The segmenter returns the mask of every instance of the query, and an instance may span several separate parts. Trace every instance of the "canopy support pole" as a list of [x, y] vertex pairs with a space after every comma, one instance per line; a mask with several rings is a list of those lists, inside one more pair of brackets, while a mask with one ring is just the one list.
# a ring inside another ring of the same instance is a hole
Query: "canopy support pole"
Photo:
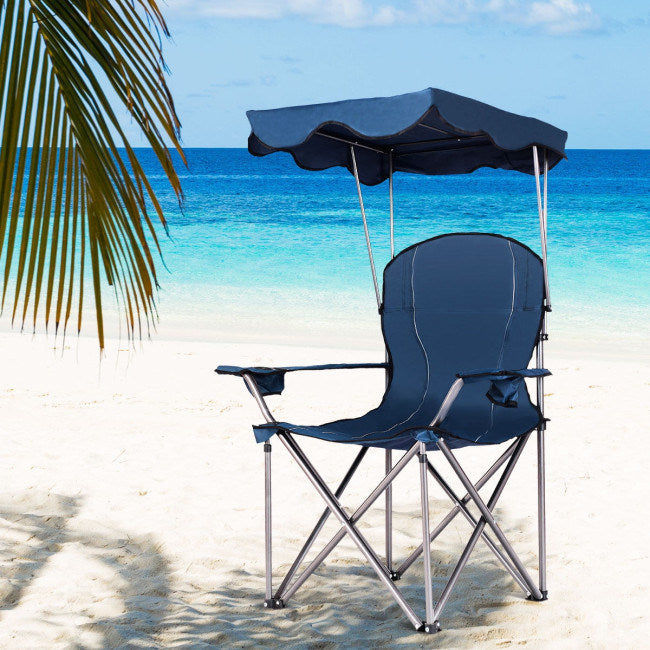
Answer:
[[391, 149], [389, 153], [389, 199], [390, 221], [390, 239], [391, 259], [393, 259], [395, 255], [394, 240], [394, 212], [393, 189], [393, 150]]
[[543, 266], [546, 304], [547, 311], [551, 311], [551, 304], [549, 288], [547, 264], [547, 185], [548, 161], [546, 149], [544, 152], [544, 176], [543, 199], [540, 184], [540, 170], [537, 146], [533, 146], [533, 160], [537, 194], [538, 209]]
[[353, 172], [355, 178], [363, 224], [369, 259], [373, 280], [378, 308], [381, 309], [381, 299], [378, 284], [375, 265], [373, 255], [369, 234], [361, 187], [356, 160], [355, 154], [353, 146], [350, 146], [350, 150]]
[[[386, 566], [393, 577], [392, 567], [392, 482], [387, 488], [385, 494], [385, 536], [386, 558]], [[389, 166], [389, 203], [390, 225], [390, 244], [391, 260], [395, 257], [394, 236], [394, 211], [393, 188], [393, 150], [391, 149], [388, 154]], [[387, 475], [392, 469], [392, 450], [386, 448], [385, 455], [385, 471]], [[385, 384], [387, 389], [389, 383], [390, 375], [388, 367], [386, 370]], [[389, 361], [388, 349], [385, 352], [385, 359], [388, 364]]]
[[[544, 171], [543, 198], [540, 188], [540, 174], [537, 147], [533, 145], [533, 157], [537, 194], [545, 288], [545, 295], [546, 299], [539, 339], [536, 348], [536, 364], [538, 368], [544, 368], [544, 343], [547, 339], [547, 312], [551, 310], [551, 305], [548, 281], [547, 260], [547, 216], [548, 156], [545, 148], [544, 153]], [[546, 420], [543, 420], [537, 431], [538, 497], [538, 542], [539, 564], [539, 588], [543, 600], [547, 599], [546, 553], [547, 555], [546, 542], [545, 471], [545, 438]], [[537, 401], [540, 411], [544, 416], [544, 377], [537, 377]]]

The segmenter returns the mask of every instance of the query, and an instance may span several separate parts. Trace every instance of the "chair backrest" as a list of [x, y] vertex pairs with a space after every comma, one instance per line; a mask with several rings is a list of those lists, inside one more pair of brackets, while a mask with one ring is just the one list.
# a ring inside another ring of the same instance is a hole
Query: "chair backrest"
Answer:
[[[385, 268], [382, 326], [392, 365], [391, 381], [385, 397], [390, 403], [402, 403], [401, 413], [411, 414], [403, 426], [423, 424], [426, 419], [433, 417], [457, 373], [482, 368], [522, 369], [527, 367], [538, 338], [542, 320], [544, 289], [542, 260], [533, 251], [516, 240], [493, 234], [466, 233], [443, 235], [411, 246], [395, 257]], [[449, 417], [453, 419], [454, 410], [464, 414], [457, 426], [469, 432], [484, 429], [494, 418], [494, 407], [485, 397], [486, 387], [479, 383], [466, 385]]]

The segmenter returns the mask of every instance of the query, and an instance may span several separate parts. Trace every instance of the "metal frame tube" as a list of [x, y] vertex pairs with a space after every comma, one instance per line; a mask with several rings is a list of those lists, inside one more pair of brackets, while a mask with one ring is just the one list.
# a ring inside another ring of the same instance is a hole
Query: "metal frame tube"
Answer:
[[384, 155], [386, 152], [386, 150], [381, 148], [375, 147], [356, 141], [354, 141], [330, 134], [317, 131], [313, 134], [319, 136], [340, 142], [352, 146], [352, 145], [361, 148], [377, 153]]
[[[392, 484], [389, 484], [385, 493], [385, 539], [386, 561], [386, 565], [389, 572], [392, 573]], [[385, 452], [385, 472], [387, 476], [392, 468], [392, 450], [388, 449]]]
[[[435, 618], [438, 619], [446, 604], [457, 581], [470, 556], [473, 549], [482, 533], [487, 522], [484, 516], [482, 516], [470, 538], [457, 564], [439, 598], [435, 608]], [[498, 482], [488, 502], [487, 506], [490, 518], [492, 518], [491, 512], [496, 505], [512, 473], [528, 439], [529, 433], [518, 440], [514, 450], [505, 469]], [[441, 450], [440, 443], [444, 441], [438, 441], [438, 445]]]
[[546, 568], [546, 541], [545, 488], [545, 432], [542, 427], [537, 433], [538, 476], [538, 523], [539, 573], [539, 589], [544, 599], [547, 597]]
[[464, 380], [461, 378], [457, 378], [452, 384], [442, 402], [436, 415], [429, 426], [434, 427], [438, 426], [446, 417], [454, 402], [461, 390], [464, 384]]
[[[389, 571], [392, 571], [393, 557], [393, 487], [391, 483], [386, 489], [386, 565]], [[395, 256], [395, 225], [393, 195], [393, 150], [388, 151], [388, 202], [390, 217], [390, 257], [392, 260]], [[392, 453], [390, 449], [386, 449], [386, 475], [392, 468]], [[386, 388], [388, 388], [388, 370], [386, 370]], [[386, 350], [386, 361], [388, 361], [388, 350]]]
[[[540, 225], [540, 232], [545, 278], [546, 308], [542, 320], [542, 325], [536, 351], [536, 363], [538, 368], [544, 368], [544, 343], [547, 338], [547, 312], [551, 311], [551, 303], [549, 290], [547, 266], [548, 177], [548, 156], [545, 148], [544, 153], [544, 171], [543, 198], [541, 194], [539, 179], [539, 164], [536, 147], [533, 147], [533, 151]], [[538, 520], [539, 586], [543, 598], [547, 597], [546, 557], [547, 553], [546, 544], [546, 510], [545, 487], [545, 430], [546, 426], [545, 420], [537, 430], [537, 468], [538, 490]], [[537, 402], [541, 412], [544, 417], [544, 378], [540, 376], [537, 380]]]
[[[482, 488], [511, 456], [514, 452], [518, 441], [514, 441], [508, 448], [483, 475], [475, 485], [477, 490]], [[460, 506], [455, 506], [436, 527], [431, 533], [429, 538], [431, 543], [442, 532], [461, 511]], [[420, 545], [400, 566], [395, 573], [401, 576], [410, 567], [423, 551], [423, 545]], [[461, 500], [461, 504], [467, 504], [471, 498], [468, 493]]]
[[424, 571], [424, 580], [426, 611], [426, 624], [434, 624], [434, 619], [433, 586], [432, 581], [430, 543], [428, 540], [429, 534], [429, 511], [428, 488], [427, 453], [425, 442], [420, 442], [419, 447], [420, 478], [421, 494], [421, 510], [422, 528]]
[[[538, 480], [538, 531], [539, 553], [539, 578], [540, 590], [544, 598], [547, 598], [546, 572], [546, 515], [545, 492], [545, 423], [538, 429], [537, 436]], [[548, 218], [547, 200], [548, 156], [545, 148], [544, 153], [544, 176], [543, 199], [544, 221], [544, 245], [546, 249], [546, 237]], [[547, 316], [546, 311], [543, 316], [541, 338], [538, 346], [539, 358], [538, 367], [544, 367], [544, 344], [547, 337]], [[538, 401], [542, 414], [544, 414], [544, 377], [538, 377]], [[547, 293], [547, 301], [548, 311], [551, 307], [549, 295]]]
[[[464, 471], [443, 439], [439, 439], [437, 442], [439, 448], [452, 467], [465, 488], [478, 508], [482, 516], [490, 527], [529, 588], [530, 592], [535, 599], [541, 600], [542, 596], [541, 592], [528, 573], [525, 567], [517, 555], [499, 526], [496, 521], [491, 511], [483, 501]], [[527, 440], [530, 434], [526, 434], [525, 439]]]
[[[479, 522], [474, 518], [467, 507], [429, 461], [427, 465], [429, 473], [430, 473], [449, 497], [460, 509], [462, 513], [470, 524], [475, 529]], [[512, 577], [527, 595], [529, 594], [528, 588], [516, 569], [505, 555], [504, 556], [486, 532], [482, 531], [481, 537], [488, 547], [502, 564]]]
[[394, 212], [393, 189], [393, 150], [391, 149], [389, 153], [389, 200], [390, 222], [390, 241], [391, 259], [393, 259], [395, 255], [394, 238]]
[[243, 379], [257, 403], [267, 423], [274, 423], [275, 420], [259, 390], [259, 388], [253, 377], [248, 373], [243, 374]]
[[533, 163], [536, 187], [540, 233], [542, 253], [546, 306], [547, 310], [551, 310], [551, 304], [548, 277], [547, 260], [547, 239], [546, 216], [547, 194], [547, 185], [546, 176], [548, 169], [548, 163], [545, 151], [545, 166], [544, 197], [542, 200], [542, 191], [540, 187], [540, 169], [537, 146], [533, 146]]
[[548, 152], [546, 148], [544, 148], [544, 240], [544, 244], [546, 247], [546, 234], [548, 227]]
[[[538, 539], [539, 587], [545, 599], [547, 595], [547, 561], [546, 526], [545, 471], [545, 435], [546, 423], [544, 420], [537, 430], [537, 464], [538, 510]], [[546, 312], [542, 320], [542, 327], [536, 351], [536, 364], [538, 368], [544, 368], [544, 341], [546, 337]], [[543, 418], [544, 416], [544, 377], [537, 377], [537, 402]]]
[[[417, 454], [419, 443], [416, 443], [406, 452], [353, 514], [350, 518], [350, 523], [355, 524], [380, 496], [386, 488], [405, 467], [412, 458]], [[317, 556], [313, 559], [296, 580], [281, 596], [285, 603], [302, 585], [306, 580], [327, 557], [331, 552], [345, 536], [348, 533], [344, 526], [334, 535]]]
[[[279, 587], [276, 593], [276, 598], [280, 598], [306, 556], [331, 513], [330, 509], [326, 508], [290, 568]], [[369, 447], [362, 447], [335, 492], [335, 496], [338, 500], [342, 495], [361, 462], [368, 451]]]
[[271, 444], [267, 441], [264, 445], [265, 471], [265, 576], [266, 580], [265, 589], [265, 600], [268, 601], [272, 598], [272, 512], [271, 487]]
[[378, 284], [376, 271], [367, 222], [361, 187], [356, 160], [353, 146], [350, 146], [350, 151], [353, 169], [355, 179], [362, 218], [372, 275], [378, 308], [381, 308], [381, 299]]
[[[386, 487], [385, 502], [385, 534], [386, 564], [388, 569], [392, 574], [392, 482]], [[391, 260], [394, 256], [394, 236], [393, 213], [393, 195], [392, 172], [392, 149], [389, 155], [389, 192], [390, 214], [390, 232]], [[386, 475], [392, 470], [392, 450], [386, 448], [385, 453], [385, 469]], [[385, 375], [385, 388], [388, 389], [389, 381], [389, 368], [386, 368]], [[390, 359], [387, 347], [385, 353], [385, 357], [386, 363], [389, 363]]]
[[383, 567], [377, 560], [370, 546], [345, 513], [334, 496], [290, 435], [284, 433], [277, 433], [279, 437], [291, 455], [301, 468], [333, 513], [339, 520], [345, 530], [368, 561], [379, 578], [384, 584], [415, 628], [419, 629], [422, 623], [420, 618], [415, 613], [403, 596], [400, 591], [386, 574]]

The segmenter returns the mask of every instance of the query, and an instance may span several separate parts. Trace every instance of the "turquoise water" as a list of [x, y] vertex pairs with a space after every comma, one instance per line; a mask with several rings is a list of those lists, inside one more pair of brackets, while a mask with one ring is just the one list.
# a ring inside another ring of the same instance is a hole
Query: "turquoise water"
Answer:
[[[239, 149], [188, 149], [189, 168], [181, 172], [186, 201], [181, 212], [161, 176], [154, 176], [169, 220], [172, 239], [162, 244], [168, 272], [161, 271], [161, 326], [183, 336], [187, 326], [210, 338], [229, 332], [256, 333], [261, 338], [290, 339], [312, 329], [315, 336], [341, 335], [342, 327], [352, 336], [362, 336], [367, 323], [376, 322], [376, 308], [354, 181], [344, 169], [309, 172], [298, 169], [287, 154], [278, 154], [258, 159]], [[549, 175], [549, 264], [554, 326], [569, 336], [647, 337], [650, 312], [650, 151], [574, 150]], [[397, 251], [419, 240], [447, 232], [460, 231], [494, 232], [517, 238], [539, 252], [538, 220], [534, 178], [522, 174], [485, 169], [464, 176], [434, 177], [395, 174], [395, 226]], [[390, 259], [387, 183], [363, 190], [378, 270]]]
[[[179, 167], [186, 199], [182, 211], [149, 151], [138, 152], [164, 207], [172, 236], [161, 241], [166, 268], [160, 265], [159, 336], [166, 338], [226, 339], [375, 346], [382, 341], [354, 179], [345, 169], [309, 172], [297, 168], [287, 153], [255, 158], [242, 149], [189, 149], [187, 153], [189, 168]], [[650, 151], [574, 150], [549, 175], [549, 267], [553, 313], [550, 318], [551, 331], [567, 339], [616, 339], [646, 346], [650, 332]], [[457, 231], [493, 232], [511, 236], [540, 251], [536, 194], [533, 177], [512, 172], [484, 169], [462, 176], [435, 177], [395, 174], [395, 217], [396, 251], [434, 235]], [[363, 190], [379, 276], [390, 257], [387, 183]], [[107, 323], [118, 321], [106, 290]], [[86, 315], [84, 332], [93, 335], [93, 314]]]

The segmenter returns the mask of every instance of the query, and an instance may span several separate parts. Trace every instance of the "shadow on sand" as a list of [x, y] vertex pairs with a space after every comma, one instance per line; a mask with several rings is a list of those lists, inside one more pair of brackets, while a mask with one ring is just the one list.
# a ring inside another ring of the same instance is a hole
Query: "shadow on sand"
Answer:
[[[121, 603], [122, 613], [105, 618], [79, 610], [71, 612], [79, 622], [74, 625], [87, 630], [99, 647], [115, 647], [133, 644], [150, 646], [161, 624], [169, 610], [169, 565], [152, 537], [146, 536], [136, 538], [118, 534], [98, 524], [87, 523], [75, 527], [75, 519], [82, 505], [81, 498], [52, 495], [31, 496], [21, 498], [0, 499], [0, 622], [27, 598], [30, 590], [43, 576], [47, 567], [62, 553], [73, 550], [78, 561], [98, 563], [97, 573], [110, 576], [109, 585], [101, 585], [115, 603]], [[36, 607], [41, 623], [57, 627], [63, 605], [54, 598], [41, 598]], [[57, 581], [75, 580], [78, 576], [62, 574]], [[80, 601], [93, 603], [90, 598]]]
[[[360, 646], [382, 647], [400, 645], [448, 646], [445, 632], [432, 638], [415, 632], [397, 605], [376, 578], [372, 570], [355, 557], [331, 561], [316, 571], [284, 610], [269, 611], [262, 607], [263, 576], [240, 569], [213, 577], [221, 585], [214, 591], [175, 580], [168, 562], [155, 540], [149, 536], [133, 538], [95, 524], [73, 525], [81, 506], [81, 498], [48, 495], [44, 500], [0, 501], [0, 620], [19, 605], [56, 555], [72, 545], [89, 560], [98, 562], [110, 577], [106, 585], [111, 601], [122, 603], [119, 612], [90, 613], [98, 595], [85, 593], [76, 615], [79, 637], [67, 639], [65, 629], [59, 633], [76, 647], [82, 647], [85, 632], [97, 647], [212, 647], [295, 646], [320, 648]], [[508, 575], [499, 568], [486, 548], [478, 547], [443, 615], [443, 629], [468, 632], [492, 625], [495, 611], [524, 599]], [[458, 550], [446, 544], [443, 551], [433, 548], [434, 597], [440, 593], [456, 561]], [[397, 584], [418, 613], [424, 610], [421, 560]], [[39, 603], [42, 620], [53, 627], [61, 617], [61, 603]], [[207, 566], [201, 573], [209, 577]]]

